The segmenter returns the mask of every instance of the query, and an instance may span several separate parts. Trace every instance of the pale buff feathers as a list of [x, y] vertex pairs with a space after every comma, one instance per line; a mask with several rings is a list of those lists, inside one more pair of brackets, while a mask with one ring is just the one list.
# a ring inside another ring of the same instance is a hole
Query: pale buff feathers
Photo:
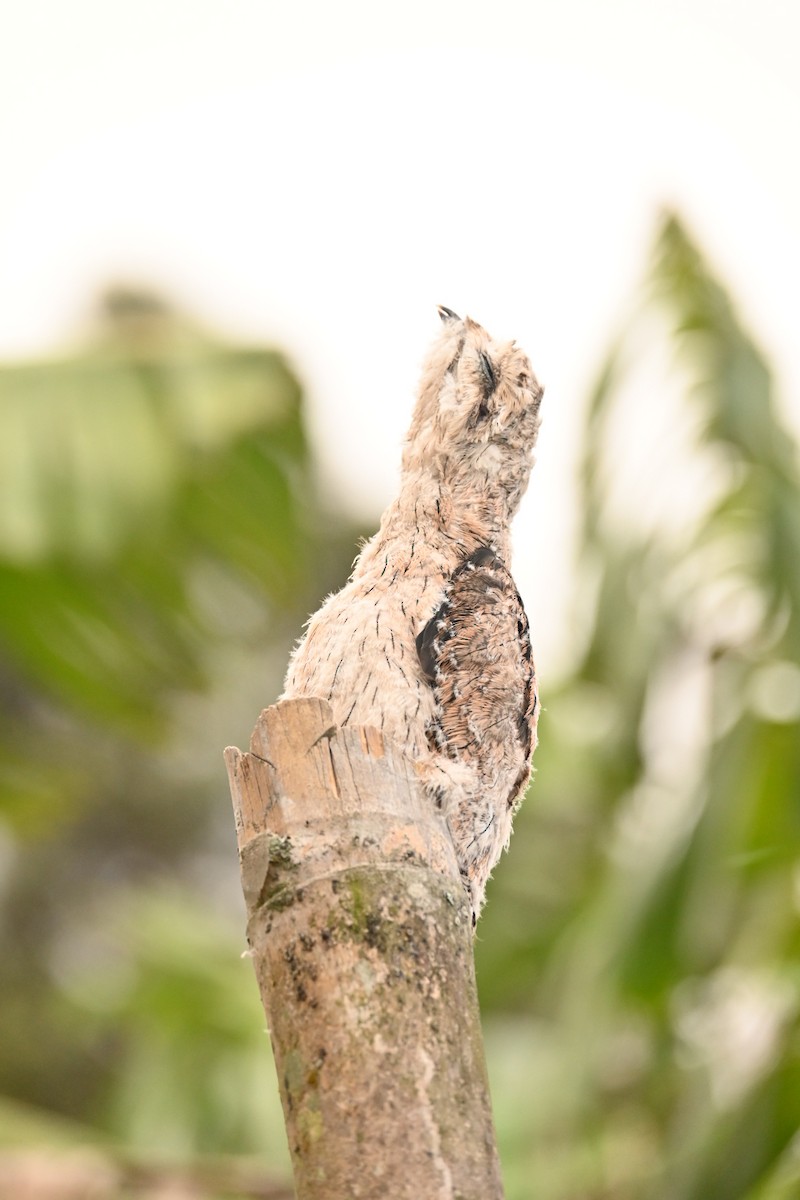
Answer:
[[[521, 787], [519, 738], [505, 712], [495, 717], [479, 699], [474, 710], [492, 732], [484, 738], [479, 728], [468, 752], [458, 754], [452, 745], [437, 746], [431, 732], [442, 724], [442, 697], [421, 669], [415, 639], [450, 597], [462, 623], [474, 619], [476, 638], [488, 619], [477, 600], [465, 603], [452, 594], [454, 573], [480, 546], [490, 547], [507, 566], [509, 559], [509, 524], [528, 482], [539, 421], [540, 388], [523, 353], [512, 343], [495, 343], [480, 326], [469, 320], [447, 319], [424, 364], [417, 403], [404, 449], [400, 493], [384, 514], [378, 533], [363, 547], [346, 587], [326, 600], [291, 659], [283, 696], [318, 695], [330, 700], [337, 722], [376, 725], [430, 768], [432, 793], [444, 798], [461, 868], [477, 914], [482, 902], [486, 881], [510, 833], [512, 791]], [[493, 637], [504, 639], [505, 649], [500, 657], [487, 645], [481, 686], [491, 698], [498, 670], [506, 673], [523, 612], [508, 571], [497, 571], [507, 592], [500, 624], [492, 602]], [[487, 395], [487, 368], [480, 355], [487, 356], [495, 385]], [[470, 677], [482, 675], [474, 653], [469, 664]], [[458, 665], [448, 687], [459, 687]], [[521, 667], [519, 706], [524, 707]]]

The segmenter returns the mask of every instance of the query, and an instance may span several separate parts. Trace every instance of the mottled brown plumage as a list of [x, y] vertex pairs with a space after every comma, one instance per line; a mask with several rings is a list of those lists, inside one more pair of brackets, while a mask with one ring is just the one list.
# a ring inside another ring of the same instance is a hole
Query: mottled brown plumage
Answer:
[[480, 911], [488, 878], [510, 836], [513, 813], [525, 790], [536, 739], [537, 697], [527, 618], [507, 566], [510, 552], [509, 525], [528, 481], [539, 420], [540, 388], [523, 353], [512, 343], [495, 343], [477, 323], [440, 308], [444, 328], [428, 358], [404, 454], [400, 495], [384, 514], [378, 534], [361, 551], [349, 583], [316, 613], [290, 664], [284, 696], [319, 695], [330, 700], [339, 723], [373, 724], [398, 739], [417, 760], [434, 801], [444, 805], [475, 920]]
[[506, 799], [506, 810], [496, 815], [490, 803], [475, 802], [467, 812], [454, 813], [450, 821], [459, 831], [459, 842], [476, 848], [475, 872], [491, 869], [495, 839], [487, 836], [490, 825], [496, 820], [502, 846], [510, 832], [510, 821], [529, 778], [538, 700], [528, 624], [522, 602], [508, 570], [489, 548], [480, 548], [457, 569], [446, 588], [443, 604], [416, 640], [421, 664], [434, 689], [438, 713], [429, 730], [431, 749], [447, 754], [454, 761], [471, 763], [479, 776], [482, 794], [489, 798], [500, 788]]

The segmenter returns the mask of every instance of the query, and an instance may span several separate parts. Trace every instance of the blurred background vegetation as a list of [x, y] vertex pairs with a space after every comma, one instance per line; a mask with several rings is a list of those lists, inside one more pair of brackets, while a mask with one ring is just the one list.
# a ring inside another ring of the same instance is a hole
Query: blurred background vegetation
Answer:
[[[94, 335], [74, 358], [0, 369], [0, 1194], [91, 1195], [164, 1194], [179, 1175], [185, 1194], [287, 1196], [288, 1160], [264, 1020], [246, 958], [234, 833], [221, 750], [245, 742], [259, 709], [277, 697], [290, 646], [321, 597], [346, 579], [360, 533], [317, 494], [298, 379], [277, 352], [223, 344], [156, 297], [116, 288], [103, 298]], [[800, 479], [797, 452], [773, 402], [769, 365], [678, 219], [665, 217], [651, 262], [587, 405], [572, 670], [566, 679], [544, 681], [536, 782], [518, 819], [511, 852], [497, 871], [477, 941], [478, 971], [501, 1152], [510, 1200], [786, 1200], [800, 1195], [800, 936]]]

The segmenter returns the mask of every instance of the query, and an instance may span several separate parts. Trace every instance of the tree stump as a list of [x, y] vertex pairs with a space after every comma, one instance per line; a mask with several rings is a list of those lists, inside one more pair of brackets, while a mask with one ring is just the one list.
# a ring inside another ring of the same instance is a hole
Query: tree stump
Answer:
[[337, 728], [327, 701], [295, 698], [266, 709], [257, 721], [248, 755], [229, 747], [226, 754], [238, 836], [242, 882], [248, 916], [247, 934], [272, 1041], [299, 1200], [402, 1200], [493, 1200], [503, 1195], [488, 1090], [475, 983], [470, 912], [445, 819], [425, 791], [413, 761], [373, 728]]

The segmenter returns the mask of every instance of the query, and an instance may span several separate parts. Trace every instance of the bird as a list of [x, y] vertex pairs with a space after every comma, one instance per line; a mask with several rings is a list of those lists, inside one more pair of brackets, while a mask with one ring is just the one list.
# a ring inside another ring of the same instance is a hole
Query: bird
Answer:
[[329, 700], [337, 725], [373, 725], [400, 744], [415, 761], [432, 801], [445, 814], [475, 928], [485, 897], [486, 884], [510, 838], [513, 818], [529, 783], [540, 706], [528, 618], [510, 571], [510, 524], [528, 484], [540, 422], [541, 387], [524, 352], [512, 341], [496, 341], [476, 322], [440, 304], [441, 326], [423, 365], [417, 399], [403, 450], [399, 493], [383, 514], [377, 534], [362, 546], [346, 586], [323, 601], [291, 657], [281, 699], [315, 696]]

